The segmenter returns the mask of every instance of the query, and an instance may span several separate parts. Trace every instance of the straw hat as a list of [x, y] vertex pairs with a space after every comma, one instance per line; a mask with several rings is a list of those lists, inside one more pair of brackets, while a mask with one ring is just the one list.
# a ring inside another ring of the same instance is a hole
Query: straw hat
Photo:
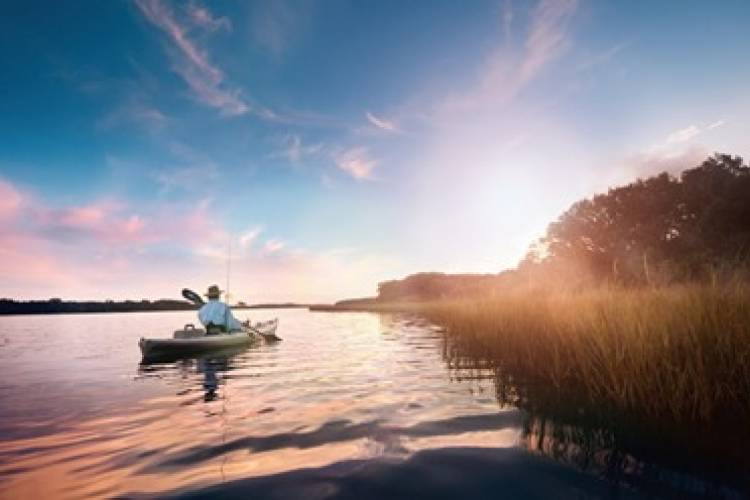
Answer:
[[219, 298], [223, 292], [217, 285], [212, 285], [208, 288], [207, 293], [203, 294], [209, 298]]

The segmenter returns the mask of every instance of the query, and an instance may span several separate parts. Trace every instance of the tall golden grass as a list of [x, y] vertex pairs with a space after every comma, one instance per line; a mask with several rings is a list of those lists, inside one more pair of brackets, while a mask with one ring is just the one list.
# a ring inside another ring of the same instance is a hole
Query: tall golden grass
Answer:
[[459, 342], [463, 355], [490, 363], [520, 386], [544, 387], [546, 392], [570, 398], [591, 408], [606, 409], [608, 413], [641, 416], [653, 421], [698, 422], [750, 418], [750, 288], [744, 285], [725, 286], [691, 285], [654, 289], [601, 289], [576, 293], [518, 293], [488, 300], [422, 304], [416, 307], [432, 320], [446, 328], [449, 336]]

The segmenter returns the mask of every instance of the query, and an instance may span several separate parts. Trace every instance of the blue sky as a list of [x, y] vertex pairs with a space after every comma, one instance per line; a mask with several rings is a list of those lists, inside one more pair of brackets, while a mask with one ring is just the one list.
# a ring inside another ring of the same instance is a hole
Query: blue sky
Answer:
[[19, 2], [5, 6], [0, 25], [0, 186], [0, 296], [95, 298], [169, 297], [183, 286], [201, 287], [226, 280], [226, 259], [232, 247], [232, 292], [236, 299], [322, 301], [374, 293], [376, 282], [417, 271], [494, 272], [513, 266], [556, 216], [577, 199], [647, 174], [690, 167], [714, 151], [749, 154], [744, 119], [750, 110], [749, 2], [472, 1], [348, 2], [340, 1], [214, 2]]

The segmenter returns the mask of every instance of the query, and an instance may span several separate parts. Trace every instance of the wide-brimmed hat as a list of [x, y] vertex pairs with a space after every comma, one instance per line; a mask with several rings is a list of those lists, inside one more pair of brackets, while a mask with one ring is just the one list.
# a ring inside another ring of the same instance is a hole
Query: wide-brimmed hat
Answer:
[[208, 289], [206, 293], [204, 295], [210, 298], [219, 297], [220, 297], [223, 292], [217, 285], [211, 285]]

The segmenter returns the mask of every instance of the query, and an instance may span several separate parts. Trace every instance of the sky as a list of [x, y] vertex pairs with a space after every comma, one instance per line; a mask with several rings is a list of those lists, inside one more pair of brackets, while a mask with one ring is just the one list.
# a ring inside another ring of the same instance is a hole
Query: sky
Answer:
[[183, 286], [201, 290], [214, 282], [230, 289], [232, 300], [320, 302], [375, 294], [378, 282], [421, 271], [493, 273], [513, 267], [551, 222], [576, 200], [647, 175], [693, 167], [715, 151], [750, 156], [746, 120], [750, 113], [750, 2], [542, 0], [406, 1], [107, 1], [4, 3], [0, 26], [0, 298], [147, 299], [178, 297]]

